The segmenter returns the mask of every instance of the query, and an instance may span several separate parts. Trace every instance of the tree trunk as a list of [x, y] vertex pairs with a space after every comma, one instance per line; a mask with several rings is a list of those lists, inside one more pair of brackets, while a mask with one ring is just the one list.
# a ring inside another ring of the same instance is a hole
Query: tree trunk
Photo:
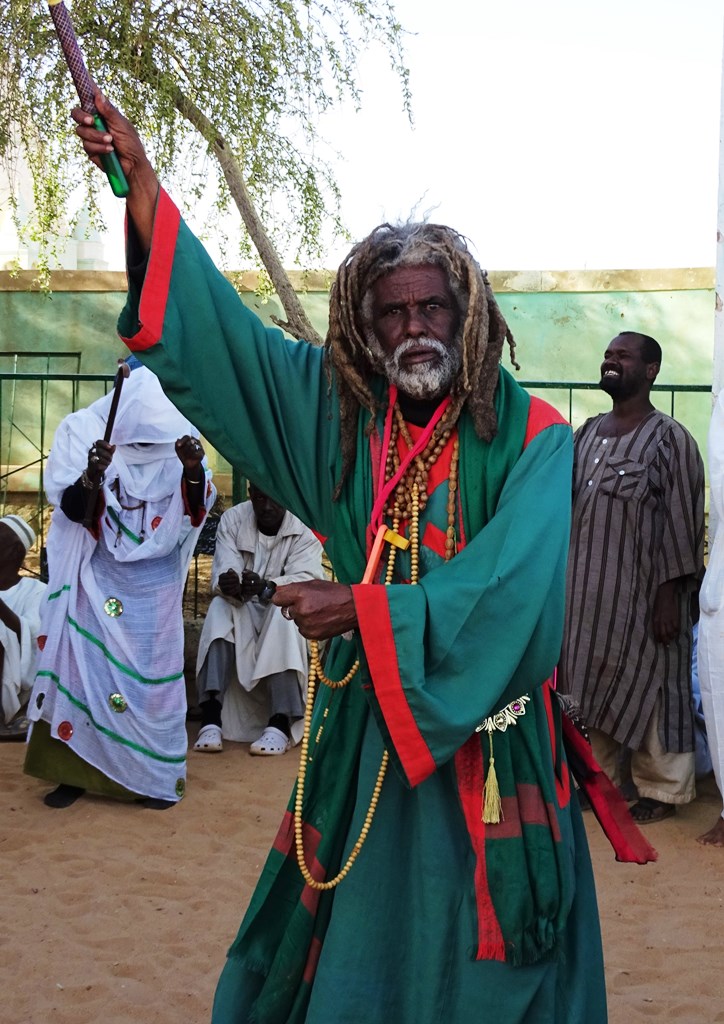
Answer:
[[181, 114], [208, 140], [221, 167], [232, 197], [238, 208], [245, 226], [267, 271], [287, 317], [286, 322], [272, 316], [273, 322], [294, 337], [320, 346], [324, 342], [310, 322], [257, 213], [247, 189], [238, 161], [226, 144], [225, 140], [206, 116], [177, 86], [173, 102]]

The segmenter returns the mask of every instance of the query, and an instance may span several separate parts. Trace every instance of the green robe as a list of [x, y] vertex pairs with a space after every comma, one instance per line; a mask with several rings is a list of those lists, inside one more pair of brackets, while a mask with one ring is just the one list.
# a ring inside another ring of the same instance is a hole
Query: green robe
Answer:
[[[381, 422], [368, 438], [361, 413], [356, 464], [337, 503], [331, 497], [340, 472], [339, 413], [334, 382], [330, 389], [320, 350], [263, 327], [214, 267], [162, 191], [143, 291], [132, 285], [118, 328], [129, 345], [160, 378], [169, 397], [229, 461], [322, 535], [339, 580], [353, 585], [359, 627], [353, 640], [335, 639], [325, 668], [337, 680], [359, 654], [362, 668], [346, 688], [319, 694], [311, 736], [325, 723], [307, 771], [303, 832], [307, 862], [316, 878], [330, 878], [340, 869], [359, 833], [385, 748], [392, 758], [371, 829], [357, 861], [339, 887], [321, 896], [303, 884], [295, 858], [292, 814], [288, 810], [218, 985], [213, 1019], [216, 1024], [426, 1024], [495, 1021], [504, 1024], [603, 1024], [606, 1014], [598, 920], [586, 841], [561, 747], [557, 705], [545, 683], [556, 665], [561, 643], [572, 453], [570, 430], [547, 405], [529, 398], [502, 369], [496, 396], [499, 432], [491, 444], [479, 440], [466, 413], [459, 422], [462, 550], [447, 564], [424, 539], [445, 528], [445, 493], [434, 493], [421, 519], [422, 575], [418, 586], [359, 584], [366, 562]], [[532, 698], [517, 726], [493, 735], [505, 819], [498, 825], [483, 825], [479, 813], [489, 754], [487, 736], [474, 731], [484, 719], [525, 693]]]

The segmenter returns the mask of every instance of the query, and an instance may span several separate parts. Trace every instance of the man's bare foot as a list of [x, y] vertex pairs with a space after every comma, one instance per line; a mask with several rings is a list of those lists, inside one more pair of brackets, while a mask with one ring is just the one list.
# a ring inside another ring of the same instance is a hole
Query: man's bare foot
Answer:
[[704, 845], [710, 845], [718, 847], [724, 847], [724, 818], [720, 817], [715, 825], [708, 831], [697, 838], [697, 842]]

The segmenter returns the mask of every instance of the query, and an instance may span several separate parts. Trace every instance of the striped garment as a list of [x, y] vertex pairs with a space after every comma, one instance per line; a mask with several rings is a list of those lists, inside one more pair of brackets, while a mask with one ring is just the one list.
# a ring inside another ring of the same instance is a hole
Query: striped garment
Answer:
[[[620, 437], [600, 436], [597, 431], [601, 416], [590, 419], [576, 432], [572, 534], [567, 576], [567, 607], [559, 686], [580, 702], [586, 723], [633, 749], [639, 748], [659, 691], [663, 698], [663, 743], [668, 751], [693, 751], [693, 718], [691, 696], [691, 635], [690, 596], [703, 563], [704, 517], [704, 469], [697, 445], [690, 433], [672, 418], [654, 409], [633, 431]], [[678, 577], [687, 579], [680, 596], [681, 632], [667, 648], [654, 640], [652, 629], [653, 603], [659, 584]]]

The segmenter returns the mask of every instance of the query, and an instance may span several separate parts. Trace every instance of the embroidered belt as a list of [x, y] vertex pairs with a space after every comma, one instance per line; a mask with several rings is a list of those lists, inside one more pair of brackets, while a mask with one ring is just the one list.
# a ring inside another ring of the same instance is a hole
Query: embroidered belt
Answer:
[[496, 730], [503, 732], [507, 730], [508, 726], [516, 726], [518, 718], [525, 715], [526, 711], [525, 706], [531, 699], [528, 695], [524, 695], [511, 702], [495, 714], [484, 719], [482, 723], [476, 727], [475, 731], [480, 732], [484, 731], [491, 735]]

